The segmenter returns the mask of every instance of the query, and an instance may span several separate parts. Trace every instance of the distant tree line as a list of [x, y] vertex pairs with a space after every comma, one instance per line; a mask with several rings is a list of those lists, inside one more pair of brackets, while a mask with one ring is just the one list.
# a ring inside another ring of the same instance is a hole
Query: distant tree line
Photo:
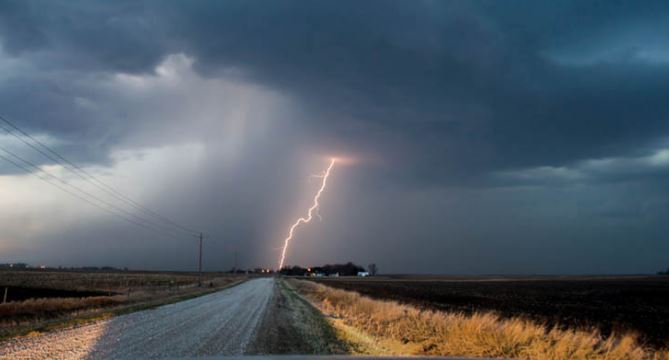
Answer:
[[61, 267], [34, 266], [24, 263], [0, 263], [0, 269], [17, 270], [52, 270], [75, 271], [83, 271], [92, 272], [96, 271], [105, 272], [111, 272], [128, 271], [128, 267], [122, 268], [118, 268], [110, 266], [103, 266], [99, 267], [95, 266], [71, 267]]
[[30, 265], [29, 265], [25, 263], [4, 263], [0, 264], [0, 269], [25, 269], [30, 268]]
[[[328, 276], [337, 274], [341, 276], [356, 276], [360, 272], [369, 272], [370, 275], [376, 275], [378, 270], [376, 264], [369, 264], [367, 270], [362, 266], [349, 262], [344, 264], [329, 264], [308, 268], [304, 268], [299, 266], [285, 267], [281, 269], [280, 274], [291, 276], [302, 276], [310, 274], [320, 274]], [[56, 267], [34, 266], [24, 263], [0, 263], [0, 269], [7, 270], [49, 270], [72, 271], [99, 272], [115, 272], [128, 271], [128, 267], [120, 268], [109, 266], [103, 266], [99, 267], [95, 266], [69, 267]], [[262, 273], [269, 274], [274, 272], [272, 269], [258, 268], [245, 270], [232, 268], [228, 273], [244, 274], [245, 273]]]
[[658, 271], [657, 274], [660, 275], [669, 275], [669, 268], [665, 269], [667, 270], [662, 271]]
[[355, 276], [360, 272], [365, 272], [365, 267], [349, 262], [345, 264], [330, 264], [308, 268], [304, 268], [299, 266], [285, 267], [280, 270], [281, 275], [294, 276], [303, 276], [311, 274], [322, 274], [326, 276], [337, 274], [341, 276]]
[[104, 266], [100, 267], [92, 266], [86, 266], [82, 267], [59, 267], [56, 269], [60, 270], [81, 271], [100, 271], [104, 272], [117, 271], [128, 271], [128, 267], [122, 268], [118, 268], [110, 266]]
[[260, 268], [240, 269], [234, 268], [233, 269], [226, 271], [226, 273], [235, 274], [269, 274], [274, 272], [272, 269]]

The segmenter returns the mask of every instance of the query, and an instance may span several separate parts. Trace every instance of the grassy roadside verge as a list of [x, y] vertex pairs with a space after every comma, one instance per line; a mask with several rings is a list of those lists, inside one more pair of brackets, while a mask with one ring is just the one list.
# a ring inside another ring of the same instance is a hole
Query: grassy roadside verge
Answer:
[[335, 331], [323, 317], [319, 310], [297, 293], [295, 289], [280, 278], [276, 280], [273, 295], [258, 328], [262, 329], [250, 345], [248, 350], [248, 354], [290, 354], [311, 355], [348, 354], [349, 350], [347, 344], [338, 338]]
[[341, 344], [346, 354], [365, 356], [387, 356], [395, 354], [391, 350], [385, 347], [373, 337], [353, 326], [347, 325], [343, 319], [331, 313], [325, 311], [320, 305], [319, 301], [309, 294], [307, 281], [292, 279], [287, 279], [283, 281], [295, 297], [299, 298], [301, 302], [307, 303], [309, 308], [318, 313], [317, 317], [322, 321], [332, 334], [330, 341]]
[[390, 301], [374, 300], [354, 292], [335, 289], [308, 281], [290, 279], [291, 284], [329, 318], [331, 323], [337, 330], [340, 337], [349, 342], [355, 353], [374, 355], [424, 355], [530, 359], [547, 360], [567, 359], [646, 360], [669, 359], [669, 351], [654, 351], [641, 347], [632, 335], [613, 335], [605, 338], [594, 332], [548, 328], [533, 322], [517, 319], [502, 319], [491, 313], [478, 313], [471, 315], [424, 310]]
[[292, 317], [295, 323], [299, 328], [300, 338], [304, 340], [312, 346], [313, 350], [312, 354], [346, 354], [350, 352], [347, 342], [343, 341], [338, 336], [335, 330], [324, 317], [322, 313], [307, 300], [298, 293], [295, 288], [283, 280], [279, 280], [278, 285], [282, 294], [287, 298], [287, 307], [293, 309]]
[[8, 340], [12, 338], [27, 336], [37, 336], [43, 333], [68, 328], [86, 325], [98, 321], [108, 319], [112, 317], [153, 308], [186, 300], [210, 294], [239, 284], [249, 279], [246, 278], [240, 278], [221, 285], [210, 288], [196, 288], [184, 293], [175, 293], [163, 294], [155, 297], [134, 299], [121, 305], [88, 309], [52, 319], [37, 320], [14, 326], [3, 328], [0, 334], [0, 341]]

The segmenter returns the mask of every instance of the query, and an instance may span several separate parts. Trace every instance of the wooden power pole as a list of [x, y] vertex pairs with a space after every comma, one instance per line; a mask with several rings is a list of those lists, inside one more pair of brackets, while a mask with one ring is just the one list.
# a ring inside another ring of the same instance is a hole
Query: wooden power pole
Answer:
[[202, 249], [203, 237], [203, 233], [200, 233], [199, 240], [199, 251], [198, 270], [198, 286], [202, 288]]

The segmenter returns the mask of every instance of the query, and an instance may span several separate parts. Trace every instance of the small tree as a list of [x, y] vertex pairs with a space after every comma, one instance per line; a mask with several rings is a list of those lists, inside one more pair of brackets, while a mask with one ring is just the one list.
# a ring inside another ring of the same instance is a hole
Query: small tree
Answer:
[[377, 274], [378, 270], [377, 265], [374, 263], [368, 265], [369, 274], [373, 276]]

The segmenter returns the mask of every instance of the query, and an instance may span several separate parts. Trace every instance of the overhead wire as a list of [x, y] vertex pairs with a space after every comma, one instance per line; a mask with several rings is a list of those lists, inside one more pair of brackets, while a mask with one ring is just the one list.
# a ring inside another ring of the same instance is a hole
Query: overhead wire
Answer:
[[[91, 205], [109, 213], [121, 219], [146, 229], [154, 231], [164, 235], [168, 235], [177, 238], [174, 234], [158, 229], [139, 221], [135, 220], [103, 206], [93, 201], [88, 198], [70, 190], [68, 188], [48, 180], [54, 178], [72, 187], [77, 188], [61, 179], [41, 169], [32, 163], [9, 151], [1, 147], [0, 150], [21, 161], [28, 165], [29, 167], [20, 164], [4, 155], [0, 154], [0, 159], [2, 159], [24, 171], [35, 176], [45, 182]], [[38, 168], [38, 172], [33, 171], [31, 168]]]
[[[0, 123], [0, 128], [10, 135], [16, 138], [48, 159], [58, 164], [94, 186], [120, 202], [130, 206], [139, 211], [177, 229], [192, 235], [198, 234], [198, 231], [180, 224], [163, 215], [140, 204], [102, 181], [45, 144], [31, 135], [0, 114], [0, 120], [9, 126], [10, 128]], [[32, 140], [32, 143], [26, 140], [26, 138]]]

